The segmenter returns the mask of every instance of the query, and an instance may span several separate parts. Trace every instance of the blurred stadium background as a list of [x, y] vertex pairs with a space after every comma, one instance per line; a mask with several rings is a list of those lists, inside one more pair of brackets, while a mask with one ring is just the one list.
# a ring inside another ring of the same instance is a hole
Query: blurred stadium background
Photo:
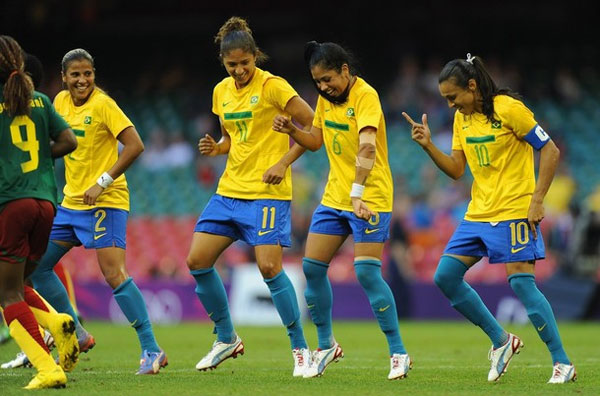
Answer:
[[[195, 144], [207, 132], [219, 136], [217, 119], [211, 112], [212, 87], [226, 75], [218, 60], [213, 38], [221, 24], [231, 15], [247, 17], [260, 47], [272, 58], [262, 67], [286, 78], [311, 105], [317, 100], [303, 61], [303, 44], [309, 40], [342, 42], [358, 56], [361, 73], [379, 92], [387, 119], [390, 159], [395, 183], [395, 203], [392, 232], [384, 260], [386, 277], [396, 295], [400, 316], [418, 319], [458, 318], [431, 280], [440, 255], [469, 199], [470, 177], [454, 182], [438, 171], [411, 138], [409, 129], [400, 118], [401, 110], [416, 116], [428, 113], [436, 144], [450, 151], [452, 114], [437, 92], [437, 75], [446, 61], [471, 53], [482, 56], [497, 83], [517, 90], [562, 151], [561, 164], [546, 200], [546, 217], [542, 224], [548, 257], [537, 265], [537, 278], [561, 319], [600, 318], [600, 175], [597, 158], [600, 139], [600, 54], [597, 49], [597, 12], [588, 2], [570, 1], [523, 2], [511, 0], [497, 3], [424, 1], [404, 3], [344, 1], [331, 4], [309, 1], [295, 7], [266, 1], [213, 3], [177, 0], [164, 3], [106, 0], [63, 1], [55, 0], [4, 0], [0, 6], [2, 33], [15, 37], [26, 51], [38, 55], [45, 67], [45, 83], [38, 89], [52, 97], [61, 89], [60, 62], [64, 52], [77, 47], [87, 48], [96, 59], [97, 84], [107, 90], [133, 121], [146, 144], [146, 151], [127, 173], [131, 194], [131, 212], [128, 227], [128, 270], [145, 292], [153, 319], [161, 323], [207, 318], [193, 291], [193, 279], [186, 270], [185, 259], [196, 219], [214, 191], [226, 158], [201, 158]], [[312, 211], [319, 202], [328, 168], [324, 150], [306, 154], [294, 164], [293, 247], [285, 251], [284, 263], [301, 287], [302, 276], [299, 264]], [[252, 318], [267, 317], [260, 309], [269, 310], [268, 292], [247, 285], [261, 284], [257, 270], [245, 269], [253, 262], [252, 251], [242, 244], [234, 244], [219, 260], [218, 267], [229, 287], [233, 305], [241, 305], [240, 312], [254, 311]], [[75, 248], [63, 261], [74, 277], [80, 312], [87, 318], [118, 318], [117, 310], [106, 304], [110, 297], [93, 253]], [[353, 274], [352, 248], [348, 243], [330, 265], [335, 297], [334, 315], [338, 318], [371, 318], [370, 308]], [[489, 266], [484, 259], [466, 275], [496, 314], [505, 320], [527, 321], [526, 314], [506, 284], [503, 266]], [[62, 163], [58, 162], [57, 176], [64, 180]]]

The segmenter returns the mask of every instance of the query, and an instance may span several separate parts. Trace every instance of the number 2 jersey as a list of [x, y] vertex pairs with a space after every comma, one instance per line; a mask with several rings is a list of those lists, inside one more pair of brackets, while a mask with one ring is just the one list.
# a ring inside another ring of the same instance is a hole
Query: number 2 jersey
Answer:
[[480, 113], [465, 115], [457, 111], [454, 117], [452, 150], [463, 150], [474, 179], [471, 191], [471, 199], [464, 220], [488, 222], [527, 218], [528, 211], [532, 195], [535, 188], [535, 178], [533, 148], [539, 150], [551, 139], [537, 123], [532, 112], [520, 101], [506, 95], [497, 95], [494, 99], [494, 117], [496, 121], [490, 122], [484, 114]]
[[51, 154], [50, 139], [56, 140], [61, 132], [69, 127], [62, 117], [58, 115], [47, 96], [38, 92], [34, 92], [32, 101], [31, 114], [11, 117], [6, 111], [3, 94], [3, 86], [0, 84], [0, 206], [9, 201], [25, 198], [33, 198], [51, 201], [55, 207], [57, 203], [57, 191], [53, 160]]
[[[65, 168], [66, 184], [63, 191], [65, 196], [61, 205], [67, 208], [75, 210], [88, 210], [93, 207], [83, 203], [83, 196], [86, 191], [95, 184], [100, 176], [114, 165], [118, 158], [118, 142], [117, 137], [124, 129], [134, 125], [118, 106], [115, 101], [100, 89], [95, 88], [85, 103], [80, 106], [75, 106], [69, 92], [64, 90], [58, 93], [54, 101], [57, 110], [71, 126], [79, 143], [77, 149], [65, 157]], [[95, 206], [129, 210], [129, 192], [125, 175], [122, 174], [98, 196]]]
[[219, 117], [221, 124], [230, 136], [231, 142], [225, 169], [218, 184], [217, 194], [227, 197], [241, 199], [269, 199], [292, 200], [291, 166], [287, 168], [284, 179], [277, 185], [267, 184], [262, 181], [263, 173], [276, 163], [289, 151], [290, 143], [288, 135], [273, 131], [272, 126], [274, 117], [279, 114], [289, 116], [284, 110], [289, 100], [298, 95], [287, 81], [266, 71], [256, 68], [252, 80], [244, 87], [238, 90], [232, 77], [227, 77], [214, 87], [212, 111]]

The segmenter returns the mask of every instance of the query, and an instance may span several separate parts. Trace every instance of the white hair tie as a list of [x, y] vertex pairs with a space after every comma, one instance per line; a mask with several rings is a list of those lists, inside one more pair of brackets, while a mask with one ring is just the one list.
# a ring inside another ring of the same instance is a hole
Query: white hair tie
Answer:
[[467, 53], [467, 57], [466, 62], [471, 63], [469, 64], [473, 65], [473, 59], [474, 61], [475, 57], [471, 56], [471, 53]]

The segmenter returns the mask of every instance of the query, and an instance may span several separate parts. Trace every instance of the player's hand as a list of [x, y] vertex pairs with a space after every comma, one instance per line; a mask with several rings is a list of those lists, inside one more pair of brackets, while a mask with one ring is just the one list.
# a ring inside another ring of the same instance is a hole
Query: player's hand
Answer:
[[428, 124], [427, 119], [427, 115], [425, 114], [422, 115], [422, 125], [412, 120], [412, 119], [407, 113], [403, 112], [401, 113], [410, 125], [411, 123], [411, 134], [412, 140], [416, 142], [424, 148], [432, 143], [431, 138], [431, 133]]
[[267, 184], [271, 184], [276, 185], [280, 184], [284, 177], [287, 169], [287, 167], [283, 165], [278, 162], [274, 165], [265, 171], [262, 178], [262, 181]]
[[534, 239], [537, 239], [537, 233], [536, 226], [543, 220], [545, 211], [542, 203], [536, 202], [532, 200], [528, 212], [528, 222], [531, 230], [533, 234]]
[[84, 194], [83, 199], [84, 204], [91, 205], [89, 206], [95, 205], [97, 199], [104, 190], [104, 188], [98, 184], [95, 184], [87, 190]]
[[376, 213], [371, 211], [365, 203], [359, 198], [353, 197], [352, 200], [353, 211], [354, 213], [357, 217], [368, 221], [371, 217], [376, 215]]
[[199, 150], [202, 155], [211, 156], [215, 156], [219, 154], [218, 144], [209, 134], [205, 134], [205, 136], [200, 139], [198, 145]]
[[294, 132], [295, 128], [290, 118], [280, 115], [278, 115], [274, 118], [273, 123], [273, 130], [277, 132], [283, 133], [288, 135]]

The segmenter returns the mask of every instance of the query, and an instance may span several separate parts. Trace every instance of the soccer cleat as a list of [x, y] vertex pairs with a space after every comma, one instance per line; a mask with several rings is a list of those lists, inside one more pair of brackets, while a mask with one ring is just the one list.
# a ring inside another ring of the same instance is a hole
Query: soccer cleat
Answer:
[[389, 380], [401, 379], [407, 377], [408, 372], [412, 367], [412, 361], [408, 354], [393, 354], [390, 359], [390, 371], [388, 375]]
[[80, 353], [86, 353], [90, 350], [96, 345], [94, 337], [86, 331], [85, 334], [84, 334], [79, 337], [78, 338], [78, 342]]
[[220, 363], [229, 358], [236, 358], [238, 354], [244, 355], [244, 346], [240, 337], [236, 335], [235, 341], [232, 343], [225, 343], [218, 341], [214, 341], [212, 348], [207, 355], [202, 358], [196, 365], [196, 370], [204, 371], [216, 368]]
[[303, 377], [306, 370], [309, 365], [310, 361], [310, 351], [306, 348], [295, 348], [292, 352], [293, 357], [294, 361], [294, 365], [293, 376], [296, 377]]
[[57, 365], [56, 368], [49, 372], [39, 372], [29, 383], [24, 389], [32, 390], [36, 389], [53, 388], [63, 388], [66, 386], [67, 378], [65, 374], [62, 369]]
[[164, 351], [156, 352], [148, 352], [147, 350], [143, 350], [140, 362], [140, 367], [136, 373], [136, 375], [151, 374], [155, 374], [159, 373], [160, 368], [165, 367], [168, 365], [167, 357]]
[[571, 365], [560, 363], [555, 363], [553, 370], [553, 376], [549, 379], [548, 383], [553, 384], [558, 384], [567, 383], [570, 381], [575, 381], [577, 377], [576, 371], [574, 365], [570, 364]]
[[0, 367], [3, 369], [12, 369], [22, 367], [32, 367], [31, 363], [25, 353], [21, 351], [17, 353], [16, 357], [12, 360], [2, 364], [1, 365]]
[[58, 350], [59, 362], [64, 371], [68, 372], [72, 371], [78, 362], [80, 350], [75, 328], [75, 323], [70, 315], [59, 312], [57, 320], [51, 321], [49, 330], [54, 339], [54, 342]]
[[491, 367], [488, 376], [488, 382], [497, 381], [506, 371], [512, 358], [515, 354], [519, 354], [524, 345], [520, 338], [508, 332], [508, 341], [502, 346], [495, 349], [492, 347], [488, 354], [488, 358], [491, 362]]
[[303, 378], [310, 378], [320, 376], [322, 375], [328, 365], [333, 361], [337, 362], [339, 359], [345, 357], [342, 349], [338, 343], [334, 341], [334, 343], [332, 347], [328, 349], [318, 349], [313, 352], [311, 361], [304, 374]]

